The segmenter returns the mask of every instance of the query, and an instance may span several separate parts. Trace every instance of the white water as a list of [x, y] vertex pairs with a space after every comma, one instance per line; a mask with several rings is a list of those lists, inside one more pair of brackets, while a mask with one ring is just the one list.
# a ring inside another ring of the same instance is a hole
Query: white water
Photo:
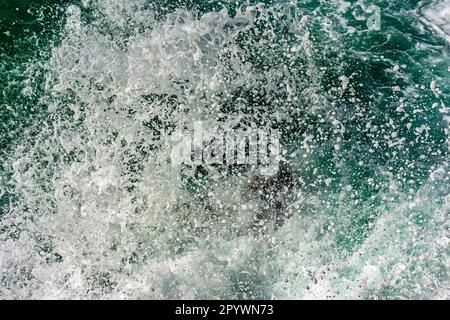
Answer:
[[439, 0], [433, 4], [428, 6], [423, 10], [421, 14], [422, 14], [421, 21], [430, 26], [440, 34], [450, 43], [450, 1], [446, 0]]
[[[394, 181], [383, 197], [392, 199], [390, 205], [363, 204], [345, 201], [353, 191], [349, 189], [330, 196], [328, 205], [316, 194], [297, 188], [287, 210], [293, 215], [281, 229], [256, 236], [251, 230], [254, 215], [261, 204], [259, 199], [246, 197], [246, 175], [221, 176], [219, 170], [212, 169], [206, 200], [195, 198], [183, 185], [183, 175], [170, 164], [170, 147], [158, 142], [153, 131], [143, 124], [157, 117], [181, 129], [192, 126], [195, 120], [214, 121], [221, 115], [217, 96], [230, 94], [242, 86], [267, 92], [294, 93], [313, 113], [328, 108], [329, 94], [320, 89], [321, 72], [315, 66], [313, 45], [303, 19], [292, 21], [298, 46], [290, 49], [298, 59], [305, 61], [305, 69], [295, 72], [289, 64], [257, 73], [236, 43], [236, 33], [250, 27], [256, 18], [265, 20], [266, 8], [248, 8], [236, 17], [230, 18], [225, 10], [194, 18], [190, 12], [178, 11], [157, 23], [141, 0], [129, 1], [108, 0], [92, 4], [103, 17], [90, 24], [82, 23], [79, 7], [68, 7], [63, 43], [53, 48], [51, 59], [46, 64], [46, 96], [42, 97], [51, 116], [37, 138], [22, 142], [8, 161], [20, 199], [1, 220], [0, 261], [3, 283], [0, 289], [0, 296], [8, 298], [166, 298], [364, 298], [391, 297], [448, 298], [449, 242], [449, 169], [445, 164], [431, 175], [427, 184], [416, 193], [398, 191]], [[350, 253], [337, 246], [339, 237], [350, 230], [354, 219], [360, 215], [376, 217], [367, 238]], [[265, 49], [270, 58], [278, 58], [276, 38], [267, 30], [267, 42], [254, 45]], [[177, 96], [176, 108], [165, 98], [150, 101], [142, 96], [156, 94]], [[261, 117], [284, 117], [288, 111], [261, 109]], [[228, 121], [244, 121], [242, 113], [225, 115]], [[331, 113], [323, 121], [342, 130]], [[276, 86], [280, 79], [287, 79], [288, 85]], [[130, 171], [133, 161], [140, 167]]]

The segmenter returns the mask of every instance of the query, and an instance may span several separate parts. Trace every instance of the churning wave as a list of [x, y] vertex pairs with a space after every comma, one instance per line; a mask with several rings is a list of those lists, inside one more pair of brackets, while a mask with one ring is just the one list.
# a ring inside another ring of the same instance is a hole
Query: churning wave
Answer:
[[[0, 298], [123, 299], [237, 299], [326, 299], [449, 298], [450, 247], [449, 110], [450, 57], [445, 39], [422, 19], [446, 29], [433, 20], [433, 7], [418, 1], [266, 1], [200, 1], [104, 0], [85, 0], [52, 7], [50, 17], [36, 9], [37, 21], [54, 29], [43, 44], [39, 35], [29, 36], [36, 48], [32, 58], [3, 65], [1, 71], [8, 83], [3, 92], [2, 163], [0, 174]], [[164, 138], [177, 130], [190, 129], [196, 121], [230, 123], [243, 129], [255, 127], [276, 128], [281, 132], [282, 153], [281, 172], [290, 179], [266, 180], [267, 188], [252, 188], [252, 167], [172, 166], [171, 149]], [[380, 30], [371, 28], [368, 23], [375, 13], [373, 5], [381, 8]], [[274, 212], [283, 218], [279, 225], [261, 212]]]

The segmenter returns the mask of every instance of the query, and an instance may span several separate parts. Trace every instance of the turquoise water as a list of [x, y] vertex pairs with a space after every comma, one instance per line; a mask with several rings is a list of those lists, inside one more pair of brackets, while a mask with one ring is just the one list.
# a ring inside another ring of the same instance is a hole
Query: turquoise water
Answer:
[[[87, 0], [81, 1], [33, 1], [0, 2], [0, 72], [1, 92], [0, 125], [0, 298], [65, 298], [212, 299], [216, 298], [325, 299], [449, 299], [449, 293], [449, 93], [450, 69], [449, 48], [443, 36], [420, 18], [432, 1], [218, 1]], [[277, 183], [266, 192], [272, 201], [263, 199], [249, 187], [253, 168], [173, 166], [165, 137], [174, 131], [192, 127], [194, 121], [236, 123], [241, 127], [267, 127], [280, 129], [283, 151], [281, 168], [295, 183]], [[274, 227], [274, 219], [258, 219], [268, 212], [284, 217], [282, 225]], [[377, 6], [380, 10], [379, 26], [374, 25]]]

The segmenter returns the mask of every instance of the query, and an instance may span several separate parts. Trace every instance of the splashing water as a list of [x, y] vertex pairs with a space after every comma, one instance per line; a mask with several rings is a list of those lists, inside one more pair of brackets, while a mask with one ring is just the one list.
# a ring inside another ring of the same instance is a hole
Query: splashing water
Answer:
[[[221, 1], [85, 0], [61, 4], [26, 5], [1, 16], [1, 76], [2, 80], [0, 198], [0, 298], [209, 299], [221, 298], [272, 299], [343, 298], [373, 299], [400, 298], [449, 298], [450, 245], [449, 106], [450, 58], [446, 41], [423, 21], [423, 8], [432, 4], [418, 1], [291, 1]], [[240, 128], [267, 127], [280, 129], [282, 140], [282, 172], [294, 182], [276, 181], [264, 191], [251, 189], [252, 169], [248, 167], [198, 166], [173, 166], [166, 137], [177, 130], [192, 128], [194, 121], [232, 123]], [[373, 5], [382, 8], [380, 31], [369, 27]], [[263, 211], [285, 216], [282, 224], [274, 228], [272, 219], [258, 219]], [[279, 208], [257, 192], [282, 200]]]

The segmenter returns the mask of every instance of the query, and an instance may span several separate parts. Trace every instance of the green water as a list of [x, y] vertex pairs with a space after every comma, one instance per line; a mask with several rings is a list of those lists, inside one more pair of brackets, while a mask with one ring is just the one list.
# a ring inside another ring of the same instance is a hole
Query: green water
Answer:
[[[1, 86], [0, 129], [0, 217], [0, 296], [6, 298], [356, 298], [448, 298], [449, 174], [448, 116], [450, 68], [448, 43], [419, 20], [423, 8], [433, 3], [421, 1], [297, 1], [294, 6], [284, 1], [108, 1], [21, 1], [0, 3], [0, 78]], [[230, 121], [239, 116], [241, 125], [267, 125], [279, 129], [286, 152], [281, 166], [299, 182], [282, 196], [286, 200], [282, 210], [288, 217], [280, 228], [255, 232], [252, 221], [267, 203], [245, 194], [247, 168], [231, 172], [228, 168], [173, 168], [168, 162], [167, 150], [160, 143], [162, 132], [185, 127], [196, 121]], [[370, 4], [380, 7], [380, 30], [370, 29]]]

